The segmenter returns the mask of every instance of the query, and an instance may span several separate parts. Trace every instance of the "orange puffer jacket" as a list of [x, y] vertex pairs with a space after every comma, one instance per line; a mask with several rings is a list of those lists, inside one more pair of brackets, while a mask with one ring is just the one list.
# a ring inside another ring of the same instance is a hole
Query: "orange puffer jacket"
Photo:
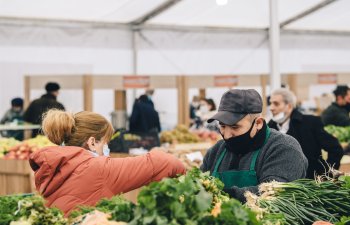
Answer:
[[62, 146], [56, 146], [54, 147], [48, 147], [31, 154], [29, 162], [35, 174], [35, 182], [36, 188], [39, 192], [47, 201], [47, 206], [60, 208], [66, 215], [78, 205], [86, 205], [93, 206], [102, 198], [109, 198], [117, 194], [124, 193], [140, 187], [154, 181], [158, 181], [165, 177], [173, 177], [179, 174], [185, 174], [185, 169], [182, 163], [173, 156], [163, 152], [155, 150], [143, 156], [123, 158], [95, 157], [88, 151], [80, 147]]

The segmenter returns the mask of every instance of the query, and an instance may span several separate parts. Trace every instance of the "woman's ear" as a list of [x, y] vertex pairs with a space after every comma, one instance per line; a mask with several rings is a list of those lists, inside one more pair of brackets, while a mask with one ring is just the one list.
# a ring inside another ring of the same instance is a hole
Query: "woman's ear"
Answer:
[[89, 149], [89, 150], [94, 151], [96, 151], [95, 146], [96, 148], [96, 139], [94, 137], [90, 137], [87, 141], [87, 145]]

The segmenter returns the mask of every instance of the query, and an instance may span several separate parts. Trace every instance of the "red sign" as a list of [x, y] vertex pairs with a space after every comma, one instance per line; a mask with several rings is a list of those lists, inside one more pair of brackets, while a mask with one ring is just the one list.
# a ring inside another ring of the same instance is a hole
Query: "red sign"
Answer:
[[337, 74], [318, 74], [318, 83], [321, 84], [337, 84]]
[[228, 75], [224, 76], [215, 76], [214, 79], [214, 86], [219, 87], [230, 87], [237, 86], [238, 84], [238, 76], [232, 75]]
[[124, 76], [123, 79], [123, 87], [126, 88], [148, 88], [150, 85], [150, 77], [148, 76]]

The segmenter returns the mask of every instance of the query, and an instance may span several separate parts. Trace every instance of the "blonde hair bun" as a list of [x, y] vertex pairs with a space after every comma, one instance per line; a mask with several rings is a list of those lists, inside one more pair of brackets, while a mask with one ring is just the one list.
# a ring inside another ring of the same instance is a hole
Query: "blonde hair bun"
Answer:
[[60, 145], [66, 142], [68, 142], [74, 131], [75, 125], [75, 121], [73, 113], [71, 113], [56, 109], [51, 109], [43, 115], [42, 129], [44, 133], [48, 138], [50, 141], [58, 145]]

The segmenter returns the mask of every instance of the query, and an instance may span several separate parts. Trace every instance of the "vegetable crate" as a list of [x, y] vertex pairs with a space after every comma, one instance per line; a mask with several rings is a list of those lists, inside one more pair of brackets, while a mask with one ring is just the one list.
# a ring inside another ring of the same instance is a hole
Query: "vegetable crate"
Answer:
[[27, 160], [10, 160], [0, 159], [0, 195], [5, 195], [21, 193], [30, 193], [35, 191], [34, 180], [34, 175]]

